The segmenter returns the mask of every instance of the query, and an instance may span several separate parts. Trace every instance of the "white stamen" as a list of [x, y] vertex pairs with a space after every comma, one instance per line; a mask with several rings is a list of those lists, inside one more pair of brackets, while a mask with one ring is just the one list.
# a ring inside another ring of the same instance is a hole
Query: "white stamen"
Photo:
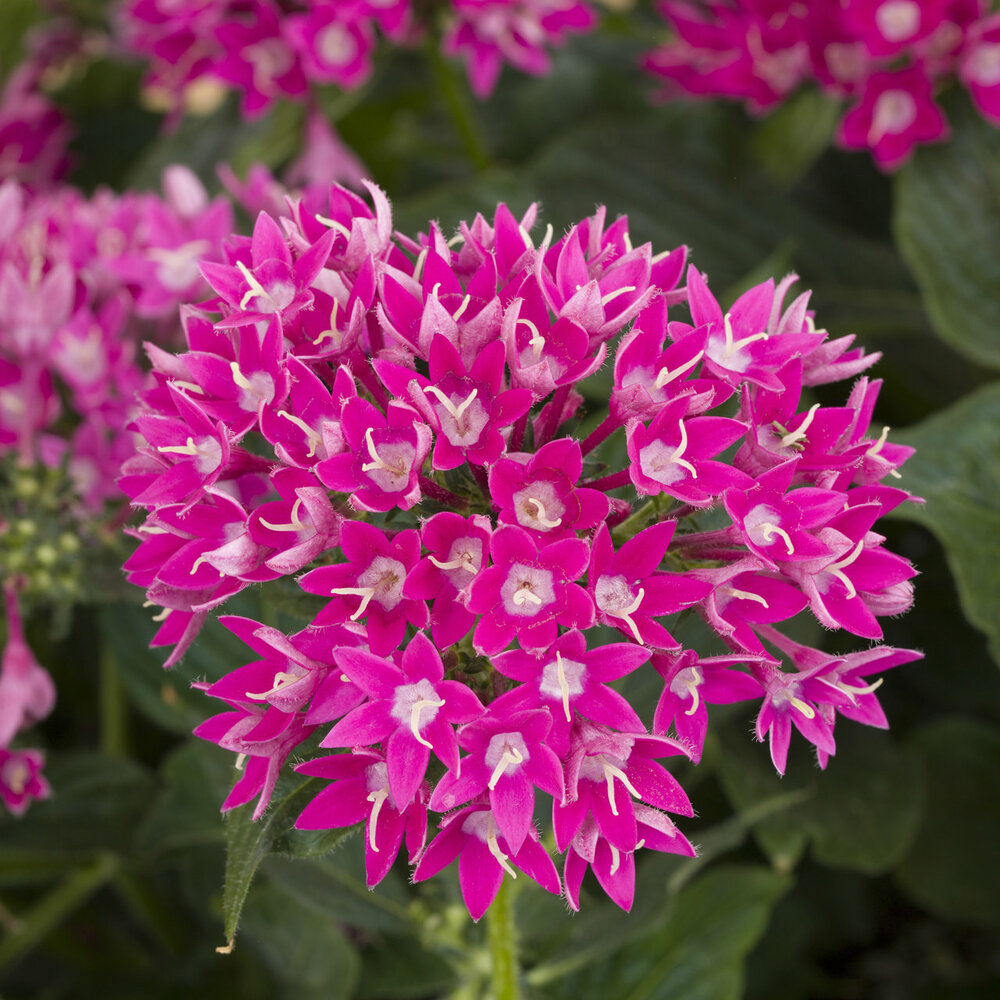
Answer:
[[693, 478], [697, 479], [697, 471], [691, 463], [681, 457], [687, 449], [688, 441], [685, 421], [682, 419], [679, 424], [681, 436], [681, 441], [668, 460], [669, 463], [676, 464], [688, 470]]
[[271, 299], [267, 292], [256, 277], [249, 269], [243, 261], [237, 261], [237, 267], [243, 275], [251, 289], [246, 292], [240, 302], [240, 309], [246, 309], [250, 300], [257, 297], [261, 297], [265, 299]]
[[820, 404], [816, 402], [809, 410], [802, 424], [795, 430], [785, 435], [781, 438], [780, 445], [786, 448], [794, 446], [804, 439], [807, 431], [815, 415], [816, 411], [820, 408]]
[[807, 719], [811, 720], [815, 718], [815, 710], [801, 699], [789, 694], [788, 699], [789, 703], [801, 713]]
[[436, 386], [431, 385], [424, 388], [424, 394], [430, 393], [435, 396], [445, 408], [450, 415], [458, 422], [466, 410], [477, 396], [479, 389], [473, 389], [469, 396], [464, 399], [457, 407], [448, 396], [440, 389]]
[[613, 875], [618, 871], [620, 864], [620, 850], [614, 846], [609, 844], [612, 856], [612, 863], [610, 869], [610, 874]]
[[526, 325], [530, 330], [532, 335], [528, 343], [533, 349], [535, 360], [539, 358], [545, 345], [545, 339], [540, 333], [535, 325], [532, 321], [525, 318], [518, 318], [517, 323]]
[[504, 854], [500, 848], [498, 843], [492, 814], [490, 814], [488, 822], [487, 846], [491, 854], [506, 872], [514, 879], [518, 878], [515, 870], [510, 866], [508, 856]]
[[561, 523], [561, 519], [557, 518], [554, 520], [549, 519], [546, 514], [545, 509], [541, 501], [532, 497], [530, 497], [525, 500], [526, 505], [533, 506], [536, 510], [535, 519], [542, 525], [547, 528], [553, 528], [558, 527]]
[[837, 687], [850, 697], [853, 703], [857, 696], [871, 694], [883, 684], [885, 678], [879, 678], [871, 684], [859, 688], [848, 684], [843, 681], [839, 681], [835, 686]]
[[459, 244], [465, 242], [465, 237], [460, 231], [448, 240], [446, 245], [451, 248]]
[[517, 748], [506, 748], [493, 771], [488, 783], [488, 789], [494, 790], [501, 777], [506, 770], [508, 763], [519, 764], [525, 759]]
[[432, 749], [432, 744], [421, 736], [419, 729], [420, 723], [420, 716], [424, 708], [429, 707], [433, 707], [437, 708], [445, 704], [445, 700], [425, 700], [416, 701], [412, 706], [410, 720], [410, 729], [415, 739], [420, 743], [428, 748]]
[[631, 615], [637, 611], [644, 597], [644, 588], [640, 587], [632, 603], [627, 607], [614, 612], [610, 611], [605, 612], [611, 617], [618, 618], [626, 622], [637, 643], [642, 644], [642, 640], [638, 629]]
[[624, 772], [619, 768], [602, 760], [602, 768], [604, 772], [607, 786], [609, 804], [613, 815], [619, 816], [614, 796], [614, 779], [616, 778], [622, 782], [631, 795], [638, 799], [642, 797], [631, 783]]
[[263, 701], [273, 694], [277, 692], [285, 686], [299, 679], [300, 675], [291, 674], [280, 670], [274, 677], [274, 682], [272, 688], [264, 692], [256, 693], [247, 692], [246, 697], [252, 700]]
[[420, 281], [421, 273], [427, 257], [429, 248], [426, 245], [420, 252], [417, 258], [414, 266], [413, 277], [415, 281]]
[[376, 827], [379, 814], [382, 807], [388, 796], [388, 790], [384, 788], [370, 792], [366, 800], [373, 803], [368, 826], [369, 844], [373, 852], [379, 853], [379, 849], [376, 844]]
[[196, 457], [199, 453], [192, 437], [188, 437], [185, 445], [179, 446], [158, 446], [157, 450], [164, 453], [172, 453], [190, 455]]
[[561, 691], [564, 711], [567, 722], [573, 721], [569, 705], [569, 700], [570, 694], [569, 687], [562, 662], [561, 654], [557, 650], [556, 657], [556, 664], [558, 681]]
[[253, 384], [242, 374], [237, 361], [230, 362], [233, 380], [238, 387], [245, 390], [253, 389]]
[[884, 426], [880, 436], [876, 442], [867, 450], [866, 454], [874, 456], [879, 454], [882, 448], [885, 444], [887, 440], [887, 436], [890, 430], [890, 426]]
[[634, 249], [630, 239], [629, 235], [626, 231], [623, 235], [623, 241], [627, 252], [631, 253]]
[[453, 315], [453, 319], [457, 322], [464, 313], [471, 301], [471, 296], [467, 293], [458, 309]]
[[601, 301], [602, 306], [606, 306], [609, 302], [623, 294], [635, 291], [637, 286], [624, 286], [602, 296]]
[[272, 523], [262, 518], [260, 520], [260, 524], [267, 529], [275, 531], [298, 531], [302, 530], [306, 527], [298, 516], [298, 511], [302, 503], [301, 497], [295, 501], [291, 511], [289, 523], [279, 524]]
[[284, 410], [278, 410], [278, 416], [284, 417], [300, 428], [307, 437], [309, 444], [309, 449], [307, 453], [308, 458], [315, 457], [318, 447], [322, 442], [321, 436], [308, 424], [303, 419]]
[[690, 670], [690, 676], [683, 679], [683, 685], [687, 690], [691, 697], [692, 703], [691, 707], [685, 711], [685, 715], [692, 716], [696, 713], [700, 703], [700, 698], [699, 687], [704, 678], [698, 667], [692, 667]]
[[362, 472], [368, 472], [377, 469], [385, 469], [389, 471], [393, 471], [379, 456], [375, 448], [372, 437], [372, 427], [367, 427], [365, 434], [365, 439], [368, 449], [373, 461], [362, 465]]
[[671, 382], [682, 376], [695, 367], [700, 361], [704, 355], [704, 351], [700, 351], [692, 359], [672, 371], [667, 366], [661, 369], [654, 383], [654, 389], [660, 389]]
[[205, 391], [198, 385], [191, 382], [179, 380], [172, 380], [171, 383], [174, 387], [181, 388], [187, 391], [194, 392], [201, 394]]
[[428, 557], [430, 562], [438, 568], [443, 570], [458, 569], [465, 569], [473, 573], [473, 558], [471, 553], [466, 551], [459, 557], [448, 562], [442, 562], [432, 555]]
[[778, 535], [783, 541], [786, 547], [788, 556], [794, 554], [794, 546], [788, 534], [781, 528], [769, 522], [761, 524], [763, 539], [769, 543], [774, 535]]
[[351, 235], [350, 230], [343, 224], [333, 219], [322, 216], [317, 214], [315, 217], [316, 221], [336, 231], [349, 239]]
[[727, 358], [733, 353], [741, 349], [751, 343], [764, 339], [768, 339], [769, 335], [765, 332], [761, 332], [735, 341], [731, 323], [730, 313], [724, 315], [725, 343], [725, 349], [722, 357]]
[[375, 589], [368, 587], [366, 588], [336, 588], [331, 590], [331, 596], [335, 595], [346, 596], [357, 596], [362, 598], [361, 603], [358, 608], [349, 618], [353, 621], [357, 621], [365, 612], [370, 602], [375, 594]]
[[333, 304], [331, 308], [329, 323], [329, 328], [318, 335], [312, 342], [313, 346], [318, 346], [324, 339], [331, 339], [338, 343], [341, 335], [337, 327], [337, 317], [339, 305], [339, 301], [333, 297]]
[[530, 590], [530, 584], [523, 584], [513, 595], [512, 599], [514, 604], [520, 606], [529, 603], [539, 606], [543, 603], [541, 598]]
[[762, 595], [727, 586], [720, 589], [721, 593], [738, 599], [754, 601], [762, 605], [765, 609], [769, 608], [768, 602]]
[[853, 563], [859, 556], [863, 548], [864, 542], [862, 538], [849, 554], [842, 559], [826, 567], [823, 571], [830, 573], [839, 579], [846, 586], [848, 593], [848, 600], [857, 596], [857, 592], [852, 582], [842, 571], [846, 567]]
[[157, 622], [161, 622], [167, 619], [172, 610], [164, 607], [159, 613], [152, 617], [152, 621]]
[[244, 765], [248, 755], [244, 753], [240, 753], [237, 757], [234, 766], [236, 770], [243, 770]]

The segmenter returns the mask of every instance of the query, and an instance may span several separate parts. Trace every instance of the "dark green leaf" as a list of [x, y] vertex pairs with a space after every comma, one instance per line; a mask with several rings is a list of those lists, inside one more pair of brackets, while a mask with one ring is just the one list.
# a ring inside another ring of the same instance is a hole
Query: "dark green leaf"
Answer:
[[319, 919], [314, 911], [302, 906], [296, 898], [270, 885], [262, 885], [256, 888], [244, 911], [244, 929], [282, 987], [281, 995], [296, 1000], [346, 1000], [353, 995], [359, 974], [360, 962], [356, 951], [338, 930], [335, 914]]
[[[242, 910], [252, 881], [260, 863], [271, 852], [295, 854], [298, 834], [291, 826], [305, 806], [318, 792], [324, 783], [319, 779], [291, 775], [280, 783], [264, 816], [256, 822], [251, 819], [254, 806], [252, 802], [229, 813], [226, 820], [226, 870], [223, 894], [223, 917], [226, 936], [230, 941], [234, 939]], [[330, 831], [325, 842], [328, 851], [351, 831]], [[310, 850], [315, 846], [309, 841]]]
[[364, 950], [359, 996], [368, 1000], [408, 1000], [443, 995], [454, 986], [455, 975], [450, 966], [442, 959], [425, 948], [412, 937], [389, 937]]
[[778, 109], [758, 123], [752, 141], [753, 151], [766, 170], [778, 181], [786, 184], [798, 180], [830, 144], [841, 112], [840, 103], [817, 90], [801, 90], [781, 104]]
[[1000, 763], [1000, 730], [972, 719], [953, 718], [925, 726], [910, 742], [923, 759], [927, 777], [928, 802], [932, 805], [911, 849], [897, 873], [898, 880], [908, 894], [921, 905], [942, 916], [956, 921], [997, 925], [1000, 921], [1000, 805], [996, 792]]
[[982, 364], [1000, 368], [1000, 234], [1000, 132], [973, 109], [964, 94], [946, 104], [954, 133], [947, 142], [922, 150], [899, 172], [896, 188], [895, 230], [901, 250], [919, 281], [931, 317], [940, 336], [956, 349]]
[[996, 612], [996, 595], [1000, 593], [1000, 385], [994, 384], [971, 394], [950, 408], [898, 436], [898, 440], [918, 450], [903, 468], [901, 485], [926, 499], [926, 505], [907, 504], [897, 510], [898, 515], [923, 523], [940, 539], [946, 553], [967, 619], [987, 634], [994, 659], [1000, 664], [1000, 620]]
[[919, 765], [912, 753], [894, 742], [886, 733], [844, 724], [838, 731], [838, 751], [824, 772], [819, 771], [795, 733], [788, 771], [783, 779], [774, 770], [765, 748], [728, 737], [718, 763], [725, 792], [736, 807], [744, 810], [767, 797], [799, 788], [806, 798], [801, 804], [762, 821], [755, 831], [759, 841], [780, 871], [791, 868], [809, 841], [817, 859], [828, 864], [873, 874], [889, 870], [898, 862], [911, 843], [921, 817], [923, 797]]
[[607, 958], [566, 974], [556, 965], [541, 966], [527, 975], [528, 984], [545, 987], [545, 995], [552, 998], [611, 997], [621, 1000], [736, 1000], [741, 992], [743, 960], [764, 929], [773, 907], [789, 886], [788, 879], [764, 868], [725, 867], [714, 870], [693, 882], [678, 895], [664, 924], [644, 927], [644, 932]]

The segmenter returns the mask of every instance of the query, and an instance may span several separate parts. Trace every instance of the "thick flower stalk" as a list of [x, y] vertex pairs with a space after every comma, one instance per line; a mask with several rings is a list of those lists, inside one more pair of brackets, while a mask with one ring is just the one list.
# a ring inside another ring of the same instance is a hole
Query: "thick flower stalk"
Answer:
[[941, 85], [955, 78], [967, 89], [981, 115], [1000, 124], [1000, 17], [986, 0], [826, 0], [804, 4], [779, 4], [762, 0], [665, 0], [657, 5], [674, 36], [646, 56], [645, 68], [663, 81], [666, 96], [722, 97], [743, 101], [755, 115], [772, 110], [808, 80], [833, 99], [851, 102], [837, 130], [837, 143], [848, 149], [869, 149], [880, 169], [893, 170], [906, 161], [917, 145], [947, 138], [948, 124], [934, 97]]
[[[146, 440], [125, 466], [121, 485], [146, 515], [126, 570], [160, 612], [154, 645], [172, 647], [167, 664], [177, 663], [210, 613], [243, 588], [289, 576], [316, 601], [313, 619], [292, 636], [245, 617], [221, 619], [258, 657], [203, 688], [225, 706], [196, 732], [238, 755], [239, 778], [223, 808], [254, 801], [254, 817], [265, 812], [279, 773], [315, 732], [325, 753], [296, 767], [328, 782], [297, 820], [300, 829], [364, 826], [367, 884], [378, 884], [404, 844], [418, 882], [455, 862], [471, 916], [481, 918], [506, 878], [525, 876], [579, 908], [581, 882], [588, 867], [618, 906], [632, 906], [638, 850], [695, 854], [675, 819], [693, 814], [672, 762], [700, 758], [713, 705], [744, 701], [757, 704], [757, 733], [783, 772], [794, 727], [827, 763], [838, 714], [867, 725], [886, 726], [875, 694], [885, 670], [921, 655], [880, 645], [882, 618], [908, 609], [914, 570], [874, 529], [879, 516], [912, 497], [893, 483], [909, 452], [869, 423], [879, 383], [861, 375], [878, 359], [815, 327], [806, 293], [786, 302], [793, 278], [756, 285], [724, 310], [682, 247], [661, 253], [631, 242], [625, 218], [608, 225], [603, 207], [557, 239], [551, 228], [534, 238], [535, 205], [519, 219], [503, 204], [448, 237], [434, 224], [414, 238], [392, 233], [389, 202], [369, 183], [373, 207], [335, 186], [322, 210], [290, 197], [282, 219], [260, 214], [251, 237], [234, 237], [222, 262], [202, 265], [216, 297], [184, 312], [188, 349], [174, 356], [158, 350], [134, 429]], [[837, 656], [793, 644], [779, 628], [799, 613], [865, 642], [863, 651]], [[647, 719], [612, 685], [639, 670], [663, 678], [659, 704]], [[576, 384], [606, 363], [613, 374], [609, 407], [585, 418]], [[699, 613], [717, 637], [715, 650], [682, 649], [673, 624], [680, 613]], [[809, 402], [810, 386], [851, 379], [841, 407]], [[533, 819], [549, 802], [561, 876]]]

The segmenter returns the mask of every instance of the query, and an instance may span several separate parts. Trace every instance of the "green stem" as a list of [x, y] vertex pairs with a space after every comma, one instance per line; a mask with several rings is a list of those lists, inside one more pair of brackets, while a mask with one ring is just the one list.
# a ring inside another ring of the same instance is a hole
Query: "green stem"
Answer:
[[0, 969], [12, 964], [38, 945], [54, 930], [79, 906], [112, 878], [118, 867], [118, 859], [112, 854], [103, 854], [91, 865], [75, 872], [47, 895], [28, 913], [19, 918], [16, 930], [8, 934], [0, 943]]
[[107, 642], [103, 642], [101, 649], [99, 671], [99, 714], [100, 732], [99, 736], [100, 748], [103, 753], [110, 756], [121, 757], [127, 756], [127, 700], [115, 660]]
[[481, 129], [470, 100], [468, 88], [458, 82], [455, 69], [442, 55], [438, 46], [432, 43], [429, 50], [431, 60], [440, 90], [471, 161], [478, 171], [484, 171], [492, 165], [491, 157]]
[[489, 947], [492, 970], [492, 1000], [518, 1000], [520, 994], [518, 982], [519, 976], [513, 898], [514, 888], [511, 882], [505, 878], [498, 894], [486, 914]]

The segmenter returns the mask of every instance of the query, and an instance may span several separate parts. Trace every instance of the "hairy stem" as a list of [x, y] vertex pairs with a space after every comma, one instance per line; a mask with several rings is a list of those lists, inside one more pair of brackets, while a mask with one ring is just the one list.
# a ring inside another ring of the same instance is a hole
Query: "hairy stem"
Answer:
[[492, 969], [492, 1000], [520, 1000], [516, 931], [514, 916], [513, 895], [514, 887], [506, 877], [495, 900], [486, 913], [488, 938]]

